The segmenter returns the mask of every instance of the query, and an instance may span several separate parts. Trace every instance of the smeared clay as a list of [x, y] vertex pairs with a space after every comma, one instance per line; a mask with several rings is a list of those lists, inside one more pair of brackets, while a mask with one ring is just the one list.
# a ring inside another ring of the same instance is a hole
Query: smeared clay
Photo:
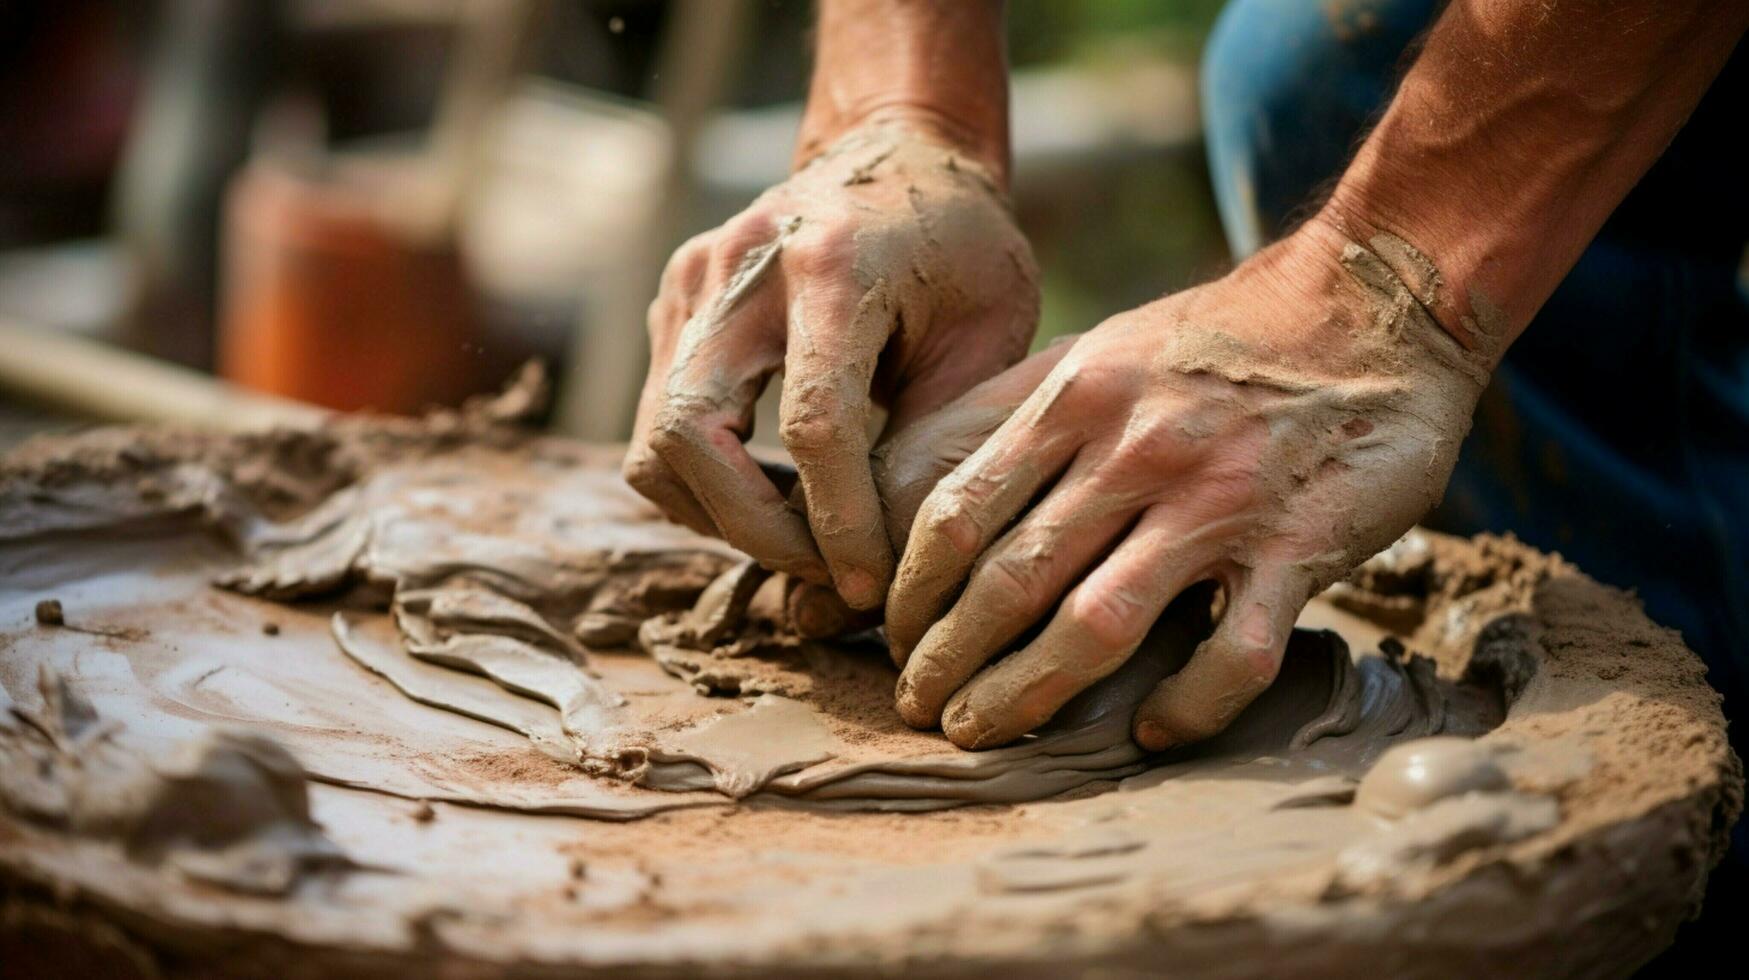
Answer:
[[1364, 811], [1389, 819], [1394, 819], [1425, 808], [1443, 799], [1464, 794], [1498, 792], [1509, 788], [1510, 782], [1490, 747], [1467, 739], [1429, 738], [1398, 746], [1385, 753], [1361, 782], [1355, 794], [1355, 805]]
[[[671, 730], [672, 698], [641, 698], [631, 683], [599, 674], [616, 655], [590, 653], [575, 641], [573, 623], [596, 605], [605, 583], [691, 565], [679, 555], [634, 557], [635, 520], [617, 527], [622, 552], [603, 555], [596, 530], [574, 521], [565, 526], [541, 516], [581, 500], [619, 492], [580, 463], [565, 473], [498, 468], [492, 482], [462, 480], [458, 471], [431, 462], [366, 481], [339, 503], [372, 516], [367, 536], [350, 530], [359, 520], [320, 509], [303, 526], [321, 529], [316, 537], [268, 535], [256, 561], [272, 574], [245, 569], [223, 580], [247, 591], [266, 581], [277, 598], [295, 597], [305, 585], [325, 591], [363, 583], [393, 591], [390, 606], [408, 656], [479, 675], [518, 695], [552, 706], [579, 767], [659, 790], [716, 789], [735, 799], [760, 794], [850, 806], [913, 809], [1040, 798], [1095, 780], [1132, 774], [1146, 758], [1128, 737], [1128, 717], [1156, 683], [1180, 667], [1206, 627], [1206, 609], [1188, 602], [1167, 619], [1132, 667], [1069, 706], [1034, 740], [1005, 750], [960, 756], [927, 733], [867, 746], [822, 706], [802, 707], [835, 694], [811, 674], [824, 655], [784, 624], [751, 619], [752, 600], [771, 574], [748, 562], [727, 562], [709, 584], [669, 592], [669, 599], [696, 596], [686, 610], [651, 613], [638, 632], [639, 646], [664, 670], [703, 694], [752, 699], [717, 716]], [[1322, 710], [1310, 718], [1279, 712], [1273, 740], [1254, 751], [1303, 749], [1326, 739], [1374, 747], [1384, 739], [1445, 732], [1449, 703], [1475, 708], [1454, 723], [1483, 731], [1486, 695], [1464, 699], [1434, 676], [1431, 660], [1369, 653], [1356, 659], [1341, 639], [1306, 640], [1308, 670], [1293, 676]], [[342, 648], [406, 690], [392, 658], [362, 650], [345, 613], [335, 624]], [[869, 686], [876, 711], [892, 720], [880, 703], [893, 675], [866, 659], [837, 683]], [[459, 712], [528, 733], [523, 706], [507, 702], [501, 719], [471, 696], [453, 705]], [[506, 500], [515, 502], [516, 520], [490, 536], [475, 524]], [[441, 542], [461, 542], [478, 560], [462, 564]], [[420, 700], [444, 707], [442, 691], [427, 687]], [[633, 514], [636, 503], [627, 499], [602, 511]], [[494, 470], [477, 456], [464, 467], [469, 473]], [[649, 586], [608, 590], [615, 594], [653, 594]], [[650, 547], [687, 548], [655, 537]], [[339, 537], [347, 547], [325, 545], [327, 536]], [[550, 731], [537, 740], [551, 748]]]
[[[836, 588], [854, 609], [879, 608], [895, 556], [882, 524], [883, 506], [869, 469], [872, 410], [884, 404], [899, 427], [1022, 358], [1038, 317], [1038, 277], [1030, 249], [1015, 224], [1011, 207], [987, 171], [952, 145], [916, 128], [887, 121], [853, 128], [726, 224], [683, 245], [671, 262], [651, 317], [654, 359], [625, 471], [630, 482], [673, 517], [701, 530], [713, 530], [772, 569]], [[784, 373], [778, 434], [795, 462], [803, 508], [793, 507], [739, 446], [750, 433], [757, 396], [780, 368]]]
[[121, 726], [103, 721], [91, 703], [46, 664], [38, 674], [39, 707], [0, 704], [0, 810], [32, 823], [62, 829], [74, 835], [116, 845], [132, 859], [173, 869], [188, 878], [246, 892], [284, 895], [307, 871], [350, 867], [350, 862], [310, 818], [304, 771], [295, 759], [270, 737], [210, 729], [150, 753], [125, 743]]
[[[1220, 581], [1229, 601], [1222, 619], [1197, 655], [1137, 708], [1135, 738], [1153, 748], [1188, 744], [1215, 734], [1268, 683], [1300, 608], [1404, 533], [1438, 502], [1497, 354], [1497, 338], [1479, 337], [1473, 350], [1452, 337], [1429, 312], [1446, 289], [1435, 264], [1403, 240], [1380, 234], [1368, 246], [1342, 242], [1337, 255], [1318, 254], [1319, 288], [1306, 294], [1274, 288], [1278, 278], [1252, 270], [1118, 315], [1078, 339], [999, 419], [1000, 399], [976, 391], [916, 426], [936, 445], [975, 442], [979, 428], [995, 432], [930, 491], [910, 532], [887, 605], [888, 638], [903, 670], [896, 701], [904, 718], [920, 728], [941, 727], [955, 744], [973, 749], [1005, 744], [1038, 727], [1070, 698], [1138, 653], [1147, 626], [1175, 595], [1202, 580]], [[918, 486], [914, 460], [881, 462], [907, 489]]]
[[[210, 727], [246, 725], [281, 744], [307, 773], [310, 814], [342, 852], [382, 873], [341, 872], [323, 889], [291, 888], [283, 898], [237, 897], [53, 823], [0, 812], [0, 876], [21, 904], [61, 909], [71, 937], [106, 928], [147, 960], [169, 947], [208, 970], [465, 968], [483, 975], [582, 969], [658, 975], [927, 968], [946, 974], [1172, 967], [1187, 976], [1351, 974], [1358, 966], [1410, 964], [1423, 971], [1620, 976], [1660, 947], [1693, 906], [1740, 802], [1741, 778], [1699, 662], [1626, 597], [1510, 540], [1459, 541], [1417, 531], [1309, 606], [1277, 683], [1218, 738], [1151, 758], [1126, 737], [1134, 699], [1181, 663], [1207, 628], [1207, 596], [1187, 595], [1124, 668], [1057, 714], [1048, 732], [977, 754], [904, 726], [890, 708], [894, 668], [875, 641], [805, 642], [784, 618], [788, 585], [719, 544], [661, 522], [612, 478], [616, 454], [459, 422], [446, 436], [351, 421], [301, 439], [355, 465], [345, 478], [271, 510], [232, 481], [237, 445], [106, 433], [32, 451], [39, 462], [11, 462], [0, 494], [25, 506], [0, 512], [0, 692], [31, 706], [38, 668], [47, 664], [152, 756]], [[95, 440], [158, 446], [119, 479]], [[51, 595], [86, 633], [36, 623], [33, 607]], [[644, 633], [700, 667], [668, 666], [637, 642]], [[539, 690], [552, 677], [583, 697]]]

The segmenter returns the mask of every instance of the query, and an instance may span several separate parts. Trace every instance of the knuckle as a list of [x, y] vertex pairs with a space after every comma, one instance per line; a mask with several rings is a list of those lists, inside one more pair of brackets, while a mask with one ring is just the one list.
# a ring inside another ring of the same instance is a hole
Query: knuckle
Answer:
[[1200, 474], [1199, 505], [1209, 512], [1223, 514], [1239, 513], [1249, 508], [1258, 497], [1259, 483], [1257, 470], [1247, 462], [1217, 461]]
[[933, 539], [945, 542], [961, 556], [970, 557], [976, 549], [979, 535], [976, 525], [966, 512], [962, 503], [956, 499], [926, 501], [917, 521]]
[[675, 340], [685, 325], [689, 305], [684, 298], [665, 291], [659, 293], [647, 307], [645, 320], [647, 333], [653, 351], [671, 351]]
[[1153, 458], [1132, 447], [1121, 445], [1105, 449], [1100, 457], [1095, 458], [1085, 480], [1089, 490], [1104, 497], [1141, 506], [1171, 492], [1174, 481], [1169, 478], [1174, 475], [1168, 472]]
[[1127, 474], [1155, 474], [1169, 464], [1176, 457], [1181, 457], [1184, 449], [1179, 436], [1171, 423], [1165, 420], [1152, 420], [1146, 423], [1126, 427], [1122, 437], [1112, 449], [1108, 464], [1109, 468]]
[[1121, 350], [1105, 350], [1098, 337], [1084, 336], [1064, 355], [1055, 372], [1062, 375], [1066, 389], [1063, 397], [1072, 404], [1084, 406], [1112, 404], [1133, 387], [1131, 383], [1136, 367], [1133, 356]]
[[792, 454], [816, 456], [846, 444], [847, 427], [830, 412], [786, 412], [780, 422], [779, 435], [784, 445]]
[[673, 253], [663, 271], [660, 288], [661, 293], [681, 292], [688, 291], [703, 275], [711, 251], [710, 242], [710, 232], [693, 237], [682, 244]]
[[1100, 380], [1105, 373], [1077, 356], [1078, 346], [1052, 369], [1028, 400], [1030, 407], [1023, 407], [1023, 412], [1030, 415], [1030, 426], [1056, 430], [1079, 430], [1086, 418], [1095, 413], [1105, 413], [1107, 406]]
[[1052, 373], [1060, 378], [1067, 397], [1077, 397], [1085, 395], [1089, 388], [1097, 387], [1097, 382], [1105, 373], [1094, 349], [1095, 344], [1087, 338], [1081, 338], [1062, 359]]
[[653, 421], [648, 438], [650, 448], [657, 455], [666, 459], [675, 453], [687, 451], [695, 442], [695, 424], [691, 418], [672, 407], [667, 407], [660, 411]]
[[1221, 642], [1213, 639], [1208, 645], [1208, 659], [1211, 674], [1217, 683], [1224, 699], [1242, 706], [1271, 685], [1278, 674], [1280, 659], [1273, 647], [1266, 644], [1242, 641]]
[[1139, 642], [1151, 626], [1146, 605], [1140, 596], [1129, 590], [1121, 588], [1104, 588], [1095, 590], [1081, 589], [1076, 592], [1069, 613], [1076, 626], [1105, 650], [1123, 649]]
[[838, 224], [819, 229], [788, 246], [789, 254], [786, 263], [804, 278], [835, 276], [853, 267], [856, 252], [856, 238], [854, 229]]
[[738, 260], [743, 254], [770, 243], [777, 236], [777, 228], [770, 215], [760, 208], [750, 208], [730, 219], [718, 230], [714, 251], [719, 256], [731, 256]]
[[938, 484], [938, 489], [950, 495], [957, 504], [968, 512], [989, 507], [1010, 484], [1009, 478], [1013, 468], [1005, 459], [980, 466], [963, 466], [952, 472]]
[[1000, 554], [980, 563], [973, 576], [972, 587], [980, 592], [986, 592], [1004, 607], [1025, 614], [1037, 615], [1042, 613], [1054, 597], [1050, 594], [1046, 562], [1023, 555]]
[[1247, 643], [1238, 645], [1230, 650], [1229, 657], [1234, 678], [1234, 685], [1237, 690], [1251, 694], [1259, 693], [1272, 684], [1278, 673], [1280, 660], [1271, 646]]
[[640, 449], [628, 454], [622, 464], [622, 475], [629, 485], [646, 497], [652, 497], [666, 482], [666, 470], [650, 451]]

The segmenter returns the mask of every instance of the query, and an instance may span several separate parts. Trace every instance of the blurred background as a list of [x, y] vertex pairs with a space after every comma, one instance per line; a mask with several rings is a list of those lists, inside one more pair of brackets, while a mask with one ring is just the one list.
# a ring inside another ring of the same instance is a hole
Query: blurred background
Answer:
[[[593, 440], [625, 437], [645, 364], [643, 313], [672, 246], [730, 216], [786, 173], [810, 67], [808, 0], [46, 0], [0, 4], [0, 335], [0, 442], [99, 420], [142, 418], [231, 426], [300, 414], [298, 404], [409, 413], [495, 387], [530, 356], [547, 361], [560, 385], [552, 426]], [[1045, 271], [1041, 342], [1220, 271], [1227, 263], [1200, 142], [1194, 65], [1221, 0], [1010, 0], [1017, 208]]]

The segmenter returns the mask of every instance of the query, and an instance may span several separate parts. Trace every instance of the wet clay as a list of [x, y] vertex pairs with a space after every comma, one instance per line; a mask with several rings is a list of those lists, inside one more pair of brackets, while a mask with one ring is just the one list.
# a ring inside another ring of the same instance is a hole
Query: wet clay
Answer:
[[[1129, 669], [1071, 704], [1033, 738], [998, 751], [960, 754], [935, 734], [902, 732], [888, 703], [894, 676], [875, 648], [840, 653], [813, 647], [784, 622], [752, 618], [753, 601], [772, 575], [648, 514], [607, 469], [581, 458], [528, 463], [495, 452], [460, 451], [410, 466], [386, 466], [300, 518], [256, 535], [244, 567], [219, 579], [227, 588], [286, 601], [334, 594], [386, 595], [404, 658], [372, 645], [354, 614], [337, 613], [333, 625], [340, 649], [419, 700], [527, 734], [542, 748], [589, 773], [659, 790], [715, 790], [736, 799], [762, 794], [845, 807], [923, 809], [977, 802], [1023, 802], [1141, 770], [1145, 754], [1128, 738], [1128, 716], [1159, 680], [1180, 669], [1207, 626], [1207, 594], [1173, 611]], [[1354, 655], [1338, 638], [1298, 657], [1313, 673], [1293, 672], [1283, 688], [1304, 685], [1324, 712], [1315, 718], [1277, 711], [1271, 751], [1350, 739], [1364, 754], [1387, 736], [1432, 735], [1451, 727], [1486, 730], [1486, 694], [1460, 698], [1457, 685], [1439, 683], [1427, 659]], [[744, 698], [712, 708], [670, 688], [651, 690], [647, 662], [583, 644], [578, 634], [603, 636], [603, 622], [640, 620], [636, 642], [655, 664], [702, 694]], [[473, 685], [448, 696], [442, 673], [413, 673], [413, 660], [489, 679], [515, 698], [481, 699]], [[556, 709], [557, 732], [535, 729], [520, 698]]]
[[[618, 452], [526, 436], [501, 424], [509, 411], [424, 424], [347, 421], [313, 433], [231, 439], [112, 431], [38, 447], [2, 465], [0, 524], [0, 682], [7, 718], [51, 718], [57, 702], [119, 726], [135, 758], [166, 759], [215, 730], [245, 728], [298, 768], [268, 765], [264, 794], [288, 799], [279, 778], [305, 787], [308, 817], [347, 864], [303, 863], [257, 887], [210, 888], [187, 858], [140, 858], [110, 825], [46, 816], [0, 793], [0, 870], [17, 902], [54, 909], [71, 942], [103, 932], [146, 960], [219, 972], [297, 963], [356, 971], [464, 965], [484, 974], [561, 969], [639, 975], [806, 972], [837, 968], [1052, 975], [1067, 969], [1174, 969], [1191, 976], [1345, 975], [1362, 963], [1391, 973], [1623, 975], [1662, 946], [1694, 907], [1740, 802], [1741, 777], [1699, 662], [1629, 598], [1511, 540], [1462, 541], [1416, 531], [1309, 606], [1277, 683], [1218, 738], [1152, 757], [1127, 738], [1135, 701], [1180, 665], [1209, 627], [1209, 595], [1187, 594], [1125, 668], [1060, 712], [1049, 729], [1003, 749], [972, 753], [904, 725], [891, 708], [895, 670], [876, 636], [811, 642], [787, 618], [789, 585], [721, 544], [666, 523], [616, 479]], [[52, 745], [18, 724], [0, 727], [8, 787]], [[265, 477], [280, 452], [346, 462], [342, 472]], [[223, 838], [247, 844], [261, 827], [308, 827], [293, 805]], [[37, 623], [34, 605], [52, 595], [78, 630]]]
[[119, 845], [131, 859], [170, 868], [188, 878], [246, 892], [285, 894], [306, 871], [347, 867], [349, 862], [310, 818], [305, 775], [297, 760], [273, 740], [255, 734], [210, 729], [149, 754], [127, 744], [123, 726], [105, 722], [90, 703], [46, 664], [38, 674], [39, 709], [22, 708], [0, 696], [0, 808], [34, 824]]

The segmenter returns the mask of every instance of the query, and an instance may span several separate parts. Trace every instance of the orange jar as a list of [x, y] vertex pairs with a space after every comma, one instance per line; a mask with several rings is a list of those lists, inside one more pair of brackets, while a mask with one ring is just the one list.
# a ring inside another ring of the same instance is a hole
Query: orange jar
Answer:
[[298, 173], [281, 164], [257, 161], [242, 170], [232, 184], [226, 205], [218, 360], [221, 376], [247, 387], [340, 410], [372, 409], [400, 413], [416, 412], [435, 404], [453, 404], [481, 387], [475, 311], [463, 264], [450, 236], [430, 242], [395, 220], [393, 193], [409, 186], [391, 163], [373, 161], [371, 168], [333, 167], [319, 177]]

